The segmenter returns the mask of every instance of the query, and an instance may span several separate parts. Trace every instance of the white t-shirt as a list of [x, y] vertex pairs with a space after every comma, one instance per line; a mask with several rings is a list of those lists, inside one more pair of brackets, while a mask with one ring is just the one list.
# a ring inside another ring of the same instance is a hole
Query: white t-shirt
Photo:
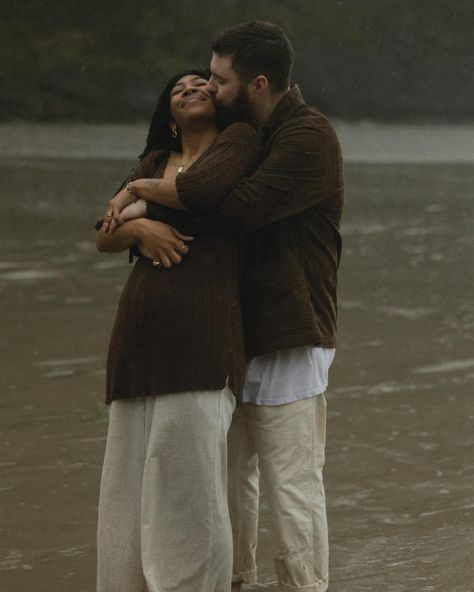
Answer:
[[327, 388], [329, 368], [335, 356], [335, 349], [331, 349], [311, 346], [302, 346], [253, 358], [248, 365], [241, 403], [249, 403], [272, 406], [298, 401], [324, 392]]

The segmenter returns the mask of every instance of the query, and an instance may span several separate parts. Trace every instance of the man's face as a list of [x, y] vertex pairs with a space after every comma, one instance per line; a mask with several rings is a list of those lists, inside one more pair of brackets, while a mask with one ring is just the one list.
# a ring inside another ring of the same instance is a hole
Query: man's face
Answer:
[[208, 90], [214, 97], [218, 123], [223, 127], [237, 121], [246, 121], [253, 124], [254, 116], [253, 105], [249, 94], [248, 85], [241, 81], [237, 74], [232, 67], [232, 60], [230, 56], [220, 56], [214, 53], [212, 57], [210, 66], [211, 72], [211, 76], [208, 85]]

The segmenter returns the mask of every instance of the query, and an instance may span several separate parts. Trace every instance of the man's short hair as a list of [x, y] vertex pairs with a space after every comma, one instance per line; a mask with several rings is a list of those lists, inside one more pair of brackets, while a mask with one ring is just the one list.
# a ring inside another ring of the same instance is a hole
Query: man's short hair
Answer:
[[291, 42], [280, 27], [273, 23], [258, 21], [254, 21], [240, 24], [224, 30], [215, 37], [212, 46], [212, 51], [220, 56], [230, 56], [232, 61], [232, 67], [242, 81], [247, 83], [259, 75], [266, 75], [271, 88], [274, 92], [281, 92], [286, 90], [290, 83], [291, 72], [293, 64], [293, 48]]

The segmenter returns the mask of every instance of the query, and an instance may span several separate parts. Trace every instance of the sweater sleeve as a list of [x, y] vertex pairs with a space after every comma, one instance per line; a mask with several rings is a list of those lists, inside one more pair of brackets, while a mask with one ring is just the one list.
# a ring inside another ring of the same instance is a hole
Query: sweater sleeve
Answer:
[[176, 185], [179, 197], [188, 211], [193, 212], [200, 212], [215, 208], [232, 189], [242, 177], [251, 173], [257, 165], [259, 153], [258, 137], [254, 128], [242, 121], [231, 125], [224, 130], [212, 146], [185, 172], [176, 177]]
[[205, 213], [201, 215], [185, 210], [175, 210], [154, 202], [148, 202], [147, 206], [148, 216], [151, 219], [161, 221], [169, 225], [174, 227], [182, 233], [194, 236], [207, 235], [213, 235], [233, 233], [240, 233], [246, 230], [238, 220], [225, 216], [214, 211]]

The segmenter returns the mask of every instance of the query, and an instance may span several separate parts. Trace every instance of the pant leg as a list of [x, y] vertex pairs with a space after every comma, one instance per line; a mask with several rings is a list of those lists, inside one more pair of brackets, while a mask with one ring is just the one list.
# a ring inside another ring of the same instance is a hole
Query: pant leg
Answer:
[[258, 528], [259, 496], [259, 474], [256, 451], [253, 438], [248, 426], [244, 407], [238, 407], [234, 414], [228, 437], [228, 490], [229, 508], [232, 527], [234, 556], [233, 563], [233, 581], [249, 583], [255, 583], [257, 579], [256, 555]]
[[109, 410], [109, 426], [100, 489], [98, 516], [97, 549], [97, 592], [145, 592], [145, 581], [142, 570], [140, 544], [141, 493], [146, 444], [146, 437], [144, 429], [145, 399], [112, 401]]
[[143, 570], [149, 592], [224, 592], [230, 589], [232, 569], [232, 538], [227, 499], [227, 436], [236, 399], [227, 386], [222, 392], [210, 391], [172, 394], [156, 398], [150, 421], [150, 432], [145, 463], [142, 494], [141, 544]]
[[325, 496], [322, 474], [325, 456], [326, 418], [326, 400], [323, 394], [281, 406], [267, 406], [245, 405], [246, 411], [255, 440], [261, 474], [267, 486], [273, 526], [278, 547], [274, 562], [281, 591], [326, 592], [328, 584], [328, 535]]

